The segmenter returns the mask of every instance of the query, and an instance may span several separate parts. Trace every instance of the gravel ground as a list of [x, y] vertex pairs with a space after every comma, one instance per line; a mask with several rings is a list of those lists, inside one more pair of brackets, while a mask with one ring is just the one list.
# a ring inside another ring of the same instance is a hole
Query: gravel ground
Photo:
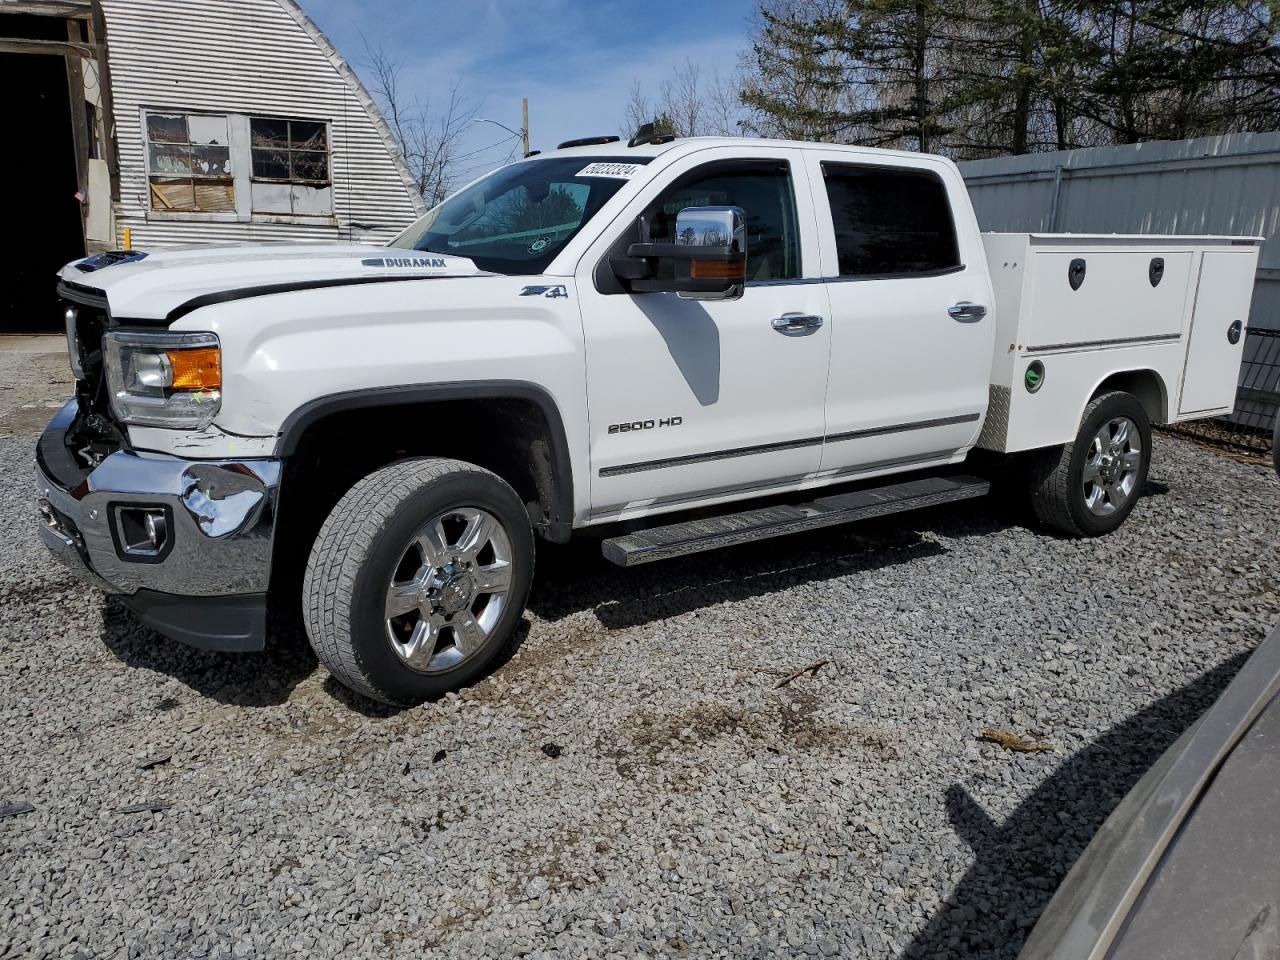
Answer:
[[[35, 545], [28, 502], [31, 438], [0, 439], [0, 803], [26, 801], [34, 811], [0, 819], [0, 958], [648, 956], [1015, 957], [1022, 937], [1101, 820], [1151, 761], [1217, 694], [1280, 613], [1280, 482], [1267, 472], [1161, 436], [1148, 493], [1128, 525], [1111, 538], [1077, 543], [1031, 531], [997, 502], [983, 502], [628, 572], [610, 568], [586, 545], [543, 551], [526, 638], [511, 660], [472, 689], [411, 711], [387, 711], [344, 695], [293, 635], [262, 656], [223, 656], [187, 650], [140, 628], [115, 604], [69, 580]], [[975, 737], [987, 725], [1051, 743], [1054, 752], [1021, 755]], [[822, 657], [831, 664], [778, 689], [785, 673]]]
[[65, 336], [46, 336], [0, 335], [0, 437], [38, 433], [75, 390], [67, 355]]

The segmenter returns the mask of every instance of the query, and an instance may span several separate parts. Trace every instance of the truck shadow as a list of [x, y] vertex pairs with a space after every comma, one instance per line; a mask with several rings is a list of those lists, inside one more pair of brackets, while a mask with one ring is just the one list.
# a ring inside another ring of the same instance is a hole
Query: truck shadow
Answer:
[[598, 540], [583, 538], [561, 546], [539, 544], [538, 569], [528, 607], [543, 619], [554, 620], [590, 609], [606, 629], [621, 629], [673, 617], [712, 605], [766, 595], [798, 586], [868, 572], [948, 552], [943, 544], [922, 535], [930, 530], [951, 537], [978, 536], [1018, 524], [1018, 513], [993, 501], [952, 505], [846, 526], [788, 536], [628, 569], [617, 568], [602, 557]]
[[103, 608], [102, 642], [123, 664], [166, 674], [202, 696], [227, 704], [250, 707], [266, 707], [284, 703], [297, 685], [314, 672], [317, 662], [298, 620], [280, 616], [271, 617], [267, 649], [260, 653], [220, 653], [196, 649], [164, 637], [144, 625], [117, 599], [107, 598]]
[[904, 958], [944, 958], [975, 957], [1013, 960], [1062, 879], [1109, 814], [1157, 758], [1212, 704], [1243, 664], [1248, 654], [1240, 653], [1148, 707], [1117, 724], [1060, 765], [1002, 824], [993, 820], [963, 782], [946, 787], [942, 798], [955, 833], [973, 850], [976, 860], [944, 903], [900, 956]]
[[[598, 541], [584, 537], [562, 546], [539, 544], [538, 568], [528, 608], [543, 619], [554, 620], [589, 609], [606, 629], [622, 629], [673, 617], [720, 603], [767, 595], [807, 583], [821, 582], [947, 553], [947, 549], [927, 532], [953, 539], [984, 535], [1032, 521], [1018, 498], [995, 495], [991, 498], [796, 535], [630, 569], [617, 568], [602, 558]], [[314, 672], [318, 663], [306, 639], [300, 617], [277, 610], [270, 617], [267, 650], [254, 654], [224, 654], [194, 649], [165, 638], [141, 624], [119, 601], [109, 599], [103, 609], [102, 643], [123, 663], [167, 674], [203, 696], [232, 705], [262, 707], [285, 703], [295, 687]], [[374, 718], [399, 712], [354, 695], [328, 677], [323, 687], [336, 701]], [[527, 636], [529, 624], [522, 622], [518, 639], [484, 675], [500, 670]], [[1152, 481], [1146, 494], [1167, 493], [1168, 487]]]
[[681, 299], [673, 295], [652, 297], [636, 297], [633, 301], [661, 336], [671, 357], [700, 406], [708, 406], [717, 402], [720, 394], [721, 354], [719, 328], [704, 306], [700, 302]]

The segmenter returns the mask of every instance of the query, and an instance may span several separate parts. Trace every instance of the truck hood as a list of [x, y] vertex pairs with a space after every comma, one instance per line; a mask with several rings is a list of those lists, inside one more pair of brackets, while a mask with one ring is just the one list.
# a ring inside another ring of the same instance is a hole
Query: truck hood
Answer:
[[197, 246], [151, 251], [115, 251], [71, 262], [58, 273], [63, 282], [102, 291], [106, 296], [112, 316], [123, 319], [162, 320], [197, 298], [252, 289], [280, 287], [282, 292], [289, 289], [393, 279], [420, 279], [492, 275], [479, 270], [470, 259], [401, 249], [351, 244], [250, 244], [240, 245]]

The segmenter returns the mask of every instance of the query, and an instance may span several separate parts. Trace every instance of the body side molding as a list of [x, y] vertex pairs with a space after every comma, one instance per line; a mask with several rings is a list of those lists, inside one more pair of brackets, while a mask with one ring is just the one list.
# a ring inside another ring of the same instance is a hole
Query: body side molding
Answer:
[[702, 453], [624, 464], [601, 468], [598, 472], [602, 478], [745, 456], [776, 452], [829, 443], [833, 443], [979, 421], [982, 415], [980, 411], [970, 414], [890, 425], [854, 431], [850, 431]]
[[1026, 355], [1058, 351], [1087, 349], [1169, 343], [1178, 341], [1183, 337], [1179, 331], [1173, 333], [1136, 337], [1027, 346], [1024, 351]]

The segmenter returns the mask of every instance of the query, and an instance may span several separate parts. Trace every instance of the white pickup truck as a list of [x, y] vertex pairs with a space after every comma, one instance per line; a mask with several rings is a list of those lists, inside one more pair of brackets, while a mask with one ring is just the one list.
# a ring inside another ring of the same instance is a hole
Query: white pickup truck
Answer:
[[1231, 411], [1260, 240], [1249, 237], [982, 235], [957, 167], [935, 156], [787, 141], [592, 137], [504, 167], [465, 187], [386, 246], [253, 246], [112, 252], [69, 264], [59, 275], [77, 391], [37, 444], [41, 536], [65, 560], [169, 637], [220, 650], [262, 649], [268, 597], [300, 612], [317, 655], [343, 684], [386, 703], [414, 703], [473, 681], [512, 640], [531, 584], [536, 542], [595, 530], [607, 559], [624, 566], [982, 495], [989, 483], [958, 470], [972, 450], [1034, 454], [999, 462], [1023, 471], [1040, 521], [1071, 536], [1106, 534], [1124, 521], [1145, 485], [1152, 425]]

